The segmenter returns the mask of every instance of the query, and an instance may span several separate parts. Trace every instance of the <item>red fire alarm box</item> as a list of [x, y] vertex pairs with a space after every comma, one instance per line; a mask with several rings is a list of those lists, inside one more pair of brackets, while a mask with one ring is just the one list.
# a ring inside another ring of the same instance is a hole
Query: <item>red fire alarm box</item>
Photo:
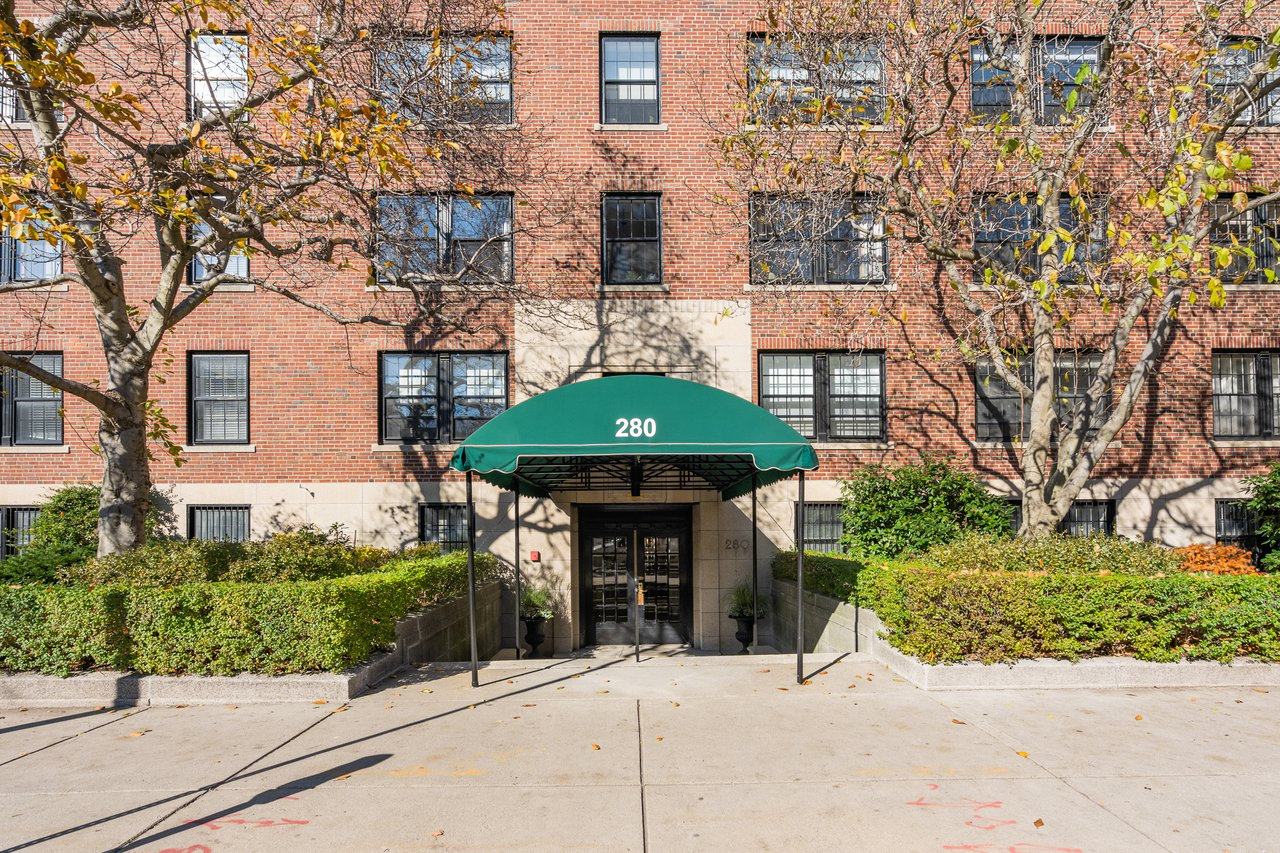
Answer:
[[530, 551], [530, 561], [535, 563], [540, 562], [540, 552], [536, 550]]

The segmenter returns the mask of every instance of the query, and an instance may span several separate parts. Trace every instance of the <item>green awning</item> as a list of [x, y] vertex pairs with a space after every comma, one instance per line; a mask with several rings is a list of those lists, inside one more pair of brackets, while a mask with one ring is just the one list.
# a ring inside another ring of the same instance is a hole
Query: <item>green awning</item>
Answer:
[[489, 483], [530, 496], [545, 496], [555, 490], [715, 488], [727, 499], [751, 492], [753, 475], [760, 486], [818, 467], [816, 452], [805, 438], [777, 417], [735, 394], [685, 380], [649, 375], [626, 375], [573, 383], [530, 398], [489, 421], [461, 444], [452, 457], [451, 468], [474, 472]]

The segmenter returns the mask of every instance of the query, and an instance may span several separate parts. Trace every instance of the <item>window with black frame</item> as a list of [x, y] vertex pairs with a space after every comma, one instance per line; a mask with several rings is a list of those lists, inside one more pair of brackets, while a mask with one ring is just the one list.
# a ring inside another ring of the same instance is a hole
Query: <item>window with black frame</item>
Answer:
[[39, 507], [21, 506], [0, 507], [0, 560], [15, 556], [30, 542], [33, 534], [32, 527], [40, 512]]
[[193, 445], [226, 444], [249, 444], [249, 357], [248, 353], [189, 353], [188, 416], [189, 443]]
[[603, 279], [605, 285], [653, 285], [662, 283], [662, 252], [661, 197], [657, 194], [609, 194], [604, 196], [602, 209], [603, 231]]
[[434, 543], [439, 545], [441, 553], [448, 553], [467, 549], [467, 505], [462, 503], [431, 503], [419, 505], [419, 540], [423, 543]]
[[[1058, 531], [1066, 535], [1081, 537], [1098, 534], [1105, 535], [1115, 535], [1115, 500], [1079, 500], [1073, 503], [1059, 525]], [[1017, 497], [1007, 498], [1010, 517], [1010, 529], [1015, 536], [1021, 529], [1023, 522], [1023, 514], [1022, 499]]]
[[[1036, 90], [1031, 105], [1037, 124], [1057, 125], [1077, 109], [1090, 104], [1091, 93], [1087, 85], [1093, 70], [1099, 66], [1100, 39], [1062, 36], [1047, 36], [1036, 39], [1032, 47], [1032, 65], [1028, 72], [1031, 84]], [[1013, 112], [1016, 87], [1015, 68], [1018, 61], [1018, 45], [1007, 43], [998, 49], [987, 43], [976, 43], [970, 49], [970, 85], [971, 113], [990, 122], [1007, 115], [1010, 121], [1017, 122], [1020, 117]]]
[[1231, 262], [1226, 268], [1215, 268], [1223, 283], [1244, 285], [1276, 282], [1280, 260], [1280, 253], [1276, 250], [1280, 242], [1280, 222], [1275, 205], [1263, 204], [1244, 212], [1236, 212], [1228, 201], [1215, 201], [1206, 205], [1205, 215], [1211, 218], [1209, 242], [1214, 249], [1231, 249]]
[[1265, 554], [1255, 515], [1248, 510], [1247, 501], [1240, 499], [1215, 500], [1215, 540], [1221, 544], [1233, 545], [1249, 552], [1256, 563]]
[[805, 437], [819, 441], [884, 441], [887, 435], [887, 408], [885, 386], [885, 358], [882, 352], [845, 353], [831, 352], [760, 353], [759, 370], [759, 405], [790, 425]]
[[188, 506], [188, 538], [194, 540], [237, 542], [249, 541], [250, 535], [251, 507], [247, 505], [213, 505], [209, 506]]
[[[804, 545], [806, 550], [827, 553], [839, 553], [844, 551], [841, 540], [844, 533], [843, 506], [838, 502], [814, 502], [806, 501], [804, 507]], [[798, 516], [799, 504], [795, 503], [794, 509]]]
[[[1043, 265], [1038, 246], [1046, 229], [1040, 208], [1032, 200], [991, 197], [980, 201], [975, 212], [973, 248], [980, 261], [974, 265], [975, 280], [986, 282], [986, 268], [1029, 278], [1039, 277]], [[1059, 279], [1065, 281], [1083, 280], [1088, 277], [1089, 266], [1102, 263], [1106, 252], [1107, 211], [1099, 199], [1063, 197], [1059, 199], [1057, 227], [1072, 234], [1072, 241], [1058, 239], [1053, 250], [1060, 262]]]
[[1059, 526], [1060, 531], [1068, 536], [1081, 537], [1092, 535], [1115, 535], [1115, 500], [1078, 500], [1073, 503]]
[[829, 285], [883, 285], [888, 279], [888, 245], [883, 220], [864, 196], [825, 204], [811, 198], [796, 198], [759, 194], [751, 198], [751, 269], [753, 281]]
[[656, 124], [660, 123], [659, 39], [658, 35], [601, 35], [600, 44], [601, 70], [601, 120], [603, 124], [633, 125]]
[[803, 36], [783, 35], [750, 37], [749, 85], [756, 120], [790, 120], [802, 123], [879, 123], [884, 116], [884, 62], [880, 45], [867, 40], [823, 38], [807, 34]]
[[[29, 445], [63, 445], [63, 392], [18, 370], [0, 369], [0, 445], [16, 446]], [[60, 353], [23, 353], [18, 355], [29, 360], [31, 364], [56, 376], [62, 376], [64, 356]]]
[[419, 196], [386, 194], [378, 197], [378, 229], [381, 234], [376, 252], [378, 277], [383, 281], [453, 279], [468, 283], [508, 283], [513, 279], [512, 196], [505, 194], [468, 196], [454, 195], [433, 195]]
[[1280, 418], [1280, 394], [1277, 394], [1275, 372], [1277, 358], [1267, 351], [1217, 351], [1212, 354], [1213, 436], [1222, 439], [1251, 439], [1276, 437]]
[[248, 35], [243, 32], [213, 32], [192, 34], [188, 46], [188, 84], [190, 117], [196, 119], [210, 115], [224, 114], [240, 106], [248, 97]]
[[[1013, 443], [1025, 441], [1030, 431], [1031, 400], [1021, 388], [1013, 388], [1003, 378], [989, 359], [982, 359], [975, 367], [976, 415], [976, 441]], [[1079, 412], [1088, 423], [1094, 420], [1096, 401], [1087, 394], [1097, 376], [1102, 357], [1100, 353], [1073, 352], [1059, 354], [1055, 361], [1054, 380], [1054, 406], [1061, 426], [1070, 426]], [[1033, 386], [1034, 372], [1030, 359], [1023, 358], [1011, 365], [1011, 370], [1029, 387]], [[1111, 398], [1108, 394], [1102, 402], [1102, 415], [1109, 407]], [[1086, 433], [1095, 434], [1097, 427], [1089, 427]]]
[[508, 403], [507, 354], [470, 352], [387, 352], [380, 356], [380, 442], [386, 444], [453, 442], [467, 437], [489, 420], [506, 410]]
[[[1255, 65], [1263, 60], [1266, 48], [1261, 38], [1224, 38], [1212, 53], [1205, 70], [1205, 82], [1209, 85], [1206, 94], [1209, 109], [1214, 110], [1228, 98], [1233, 98], [1241, 92]], [[1280, 92], [1272, 91], [1259, 100], [1253, 99], [1247, 104], [1235, 120], [1235, 124], [1246, 125], [1273, 126], [1280, 125]], [[1269, 69], [1263, 78], [1260, 87], [1268, 85], [1280, 71]]]

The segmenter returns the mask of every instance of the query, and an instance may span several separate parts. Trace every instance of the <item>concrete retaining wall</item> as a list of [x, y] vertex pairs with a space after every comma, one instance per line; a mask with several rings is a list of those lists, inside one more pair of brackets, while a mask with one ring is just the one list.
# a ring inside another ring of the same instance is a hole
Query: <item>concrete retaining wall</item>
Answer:
[[[365, 691], [404, 666], [432, 662], [470, 661], [467, 598], [463, 596], [405, 617], [396, 626], [397, 640], [392, 650], [376, 654], [367, 661], [342, 673], [314, 673], [271, 676], [246, 673], [232, 677], [184, 676], [149, 676], [116, 672], [81, 673], [65, 678], [33, 673], [0, 674], [0, 705], [59, 706], [125, 706], [215, 703], [247, 704], [256, 702], [325, 701], [343, 702]], [[495, 582], [477, 589], [477, 632], [479, 660], [488, 660], [501, 648], [501, 587]]]
[[[900, 652], [880, 637], [885, 628], [874, 612], [826, 596], [806, 591], [804, 598], [806, 652], [831, 653], [857, 652], [868, 655], [916, 686], [928, 690], [1255, 686], [1280, 686], [1280, 665], [1240, 657], [1228, 665], [1210, 661], [1183, 661], [1175, 663], [1156, 663], [1124, 657], [1089, 658], [1075, 662], [1051, 659], [1022, 660], [1012, 664], [986, 665], [974, 662], [933, 666]], [[775, 647], [782, 651], [795, 652], [797, 583], [774, 578], [772, 589], [772, 616], [775, 632]]]

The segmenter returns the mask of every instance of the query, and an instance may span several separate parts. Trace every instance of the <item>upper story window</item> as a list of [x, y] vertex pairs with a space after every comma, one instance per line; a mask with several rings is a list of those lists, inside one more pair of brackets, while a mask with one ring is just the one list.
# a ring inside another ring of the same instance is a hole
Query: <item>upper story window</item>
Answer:
[[189, 442], [194, 445], [215, 444], [249, 444], [249, 353], [189, 353], [188, 414]]
[[760, 353], [759, 405], [790, 425], [805, 437], [821, 441], [882, 441], [887, 436], [884, 354], [875, 352], [853, 353], [810, 352], [806, 353]]
[[[0, 445], [62, 445], [63, 439], [62, 392], [17, 370], [0, 370], [0, 386], [3, 392], [0, 396]], [[32, 364], [57, 376], [63, 376], [63, 353], [24, 354]]]
[[883, 119], [884, 95], [884, 64], [880, 47], [873, 42], [855, 38], [835, 39], [806, 36], [754, 36], [750, 38], [751, 52], [749, 83], [756, 118], [763, 120], [787, 119], [802, 123], [879, 122]]
[[1232, 248], [1238, 246], [1249, 250], [1253, 254], [1252, 262], [1247, 254], [1232, 252], [1229, 266], [1216, 270], [1224, 282], [1238, 284], [1255, 284], [1275, 281], [1280, 261], [1280, 255], [1277, 251], [1280, 239], [1280, 224], [1277, 220], [1275, 205], [1265, 204], [1231, 216], [1232, 208], [1228, 201], [1216, 200], [1206, 205], [1205, 214], [1214, 218], [1208, 241], [1215, 248]]
[[[189, 272], [191, 283], [201, 283], [213, 276], [220, 274], [229, 279], [242, 281], [250, 277], [249, 257], [243, 249], [235, 248], [217, 252], [203, 250], [199, 251], [191, 263]], [[190, 236], [193, 244], [198, 246], [204, 239], [212, 234], [212, 227], [202, 219], [192, 226]], [[214, 206], [218, 208], [225, 206], [225, 200], [219, 197], [214, 200]]]
[[602, 256], [603, 280], [606, 285], [639, 285], [660, 284], [662, 280], [662, 251], [661, 198], [660, 194], [606, 194], [603, 200], [602, 212], [603, 238]]
[[[1057, 125], [1074, 110], [1089, 104], [1090, 95], [1085, 83], [1099, 62], [1100, 39], [1059, 36], [1047, 36], [1036, 39], [1032, 52], [1031, 83], [1034, 88], [1032, 106], [1037, 124]], [[987, 45], [977, 44], [971, 47], [971, 109], [973, 113], [993, 120], [1007, 114], [1013, 122], [1020, 118], [1013, 113], [1015, 86], [1013, 63], [1017, 62], [1016, 46], [1010, 44], [1002, 53], [994, 54]]]
[[63, 271], [61, 247], [55, 244], [39, 238], [20, 240], [6, 234], [0, 237], [0, 283], [28, 281], [38, 281], [59, 276]]
[[[1265, 48], [1260, 39], [1240, 38], [1222, 40], [1205, 68], [1205, 81], [1208, 85], [1207, 97], [1209, 110], [1214, 109], [1228, 97], [1234, 97], [1243, 87], [1253, 68], [1262, 58]], [[1264, 126], [1280, 126], [1280, 92], [1272, 91], [1259, 103], [1249, 103], [1235, 120], [1236, 124], [1254, 124]], [[1276, 71], [1271, 71], [1263, 82], [1263, 86], [1272, 79]]]
[[759, 194], [751, 198], [751, 269], [753, 281], [830, 285], [863, 284], [882, 284], [887, 280], [888, 246], [883, 221], [875, 212], [861, 209], [862, 196], [826, 204], [809, 198], [792, 198]]
[[600, 39], [601, 71], [601, 120], [603, 124], [656, 124], [660, 122], [659, 70], [659, 39], [657, 35], [605, 35]]
[[242, 32], [194, 33], [190, 38], [188, 49], [188, 84], [190, 116], [195, 119], [228, 112], [244, 103], [248, 95], [248, 36]]
[[1277, 426], [1280, 422], [1280, 394], [1277, 394], [1275, 371], [1277, 359], [1269, 352], [1220, 351], [1212, 354], [1213, 433], [1215, 438], [1272, 438], [1277, 436]]
[[457, 278], [465, 282], [507, 283], [513, 278], [512, 243], [512, 196], [503, 194], [475, 196], [430, 195], [426, 196], [384, 195], [378, 198], [379, 229], [382, 235], [377, 254], [379, 277]]
[[0, 76], [0, 123], [10, 124], [27, 122], [27, 117], [25, 109], [16, 89]]
[[385, 444], [431, 442], [453, 442], [467, 437], [489, 420], [506, 410], [508, 403], [507, 355], [500, 353], [455, 352], [395, 352], [382, 354], [380, 358], [380, 442]]
[[378, 87], [396, 110], [406, 117], [426, 122], [448, 119], [475, 124], [510, 124], [513, 120], [512, 41], [509, 36], [482, 34], [474, 37], [414, 38], [395, 39], [395, 48], [378, 49], [375, 55], [375, 70]]
[[[1040, 206], [1020, 199], [987, 198], [980, 203], [974, 215], [973, 248], [980, 261], [975, 266], [975, 277], [982, 281], [986, 267], [1023, 277], [1038, 278], [1042, 268], [1042, 254], [1037, 250], [1043, 230]], [[1058, 274], [1061, 280], [1071, 281], [1084, 277], [1089, 267], [1101, 263], [1106, 253], [1106, 211], [1095, 209], [1088, 199], [1081, 201], [1065, 197], [1059, 199], [1058, 226], [1073, 235], [1073, 242], [1058, 239], [1053, 249], [1061, 264]], [[1070, 261], [1067, 255], [1070, 246]]]
[[[1023, 442], [1030, 432], [1031, 399], [1023, 394], [1021, 389], [1011, 387], [999, 374], [989, 359], [982, 359], [975, 365], [976, 419], [976, 439], [980, 441], [1003, 442]], [[1084, 407], [1086, 417], [1092, 417], [1093, 402], [1086, 395], [1101, 366], [1101, 353], [1077, 353], [1059, 356], [1055, 364], [1055, 410], [1062, 422], [1072, 419], [1079, 408]], [[1031, 386], [1034, 380], [1034, 371], [1029, 358], [1018, 362], [1013, 368], [1024, 384]]]

